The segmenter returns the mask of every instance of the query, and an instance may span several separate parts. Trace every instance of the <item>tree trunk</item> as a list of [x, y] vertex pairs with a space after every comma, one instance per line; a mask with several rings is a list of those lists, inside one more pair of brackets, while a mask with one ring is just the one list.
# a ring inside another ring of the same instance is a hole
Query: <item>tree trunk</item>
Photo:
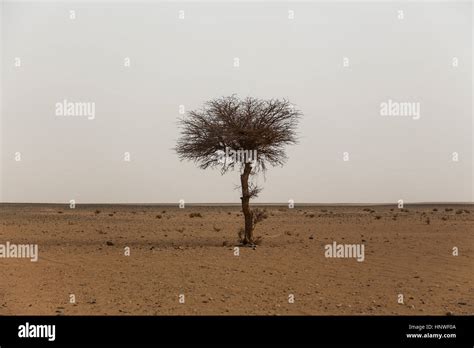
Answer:
[[245, 221], [245, 233], [243, 241], [242, 240], [243, 244], [251, 244], [253, 241], [253, 230], [252, 213], [250, 209], [249, 203], [250, 199], [249, 184], [249, 176], [252, 169], [250, 163], [246, 163], [242, 174], [241, 175], [241, 183], [242, 195], [241, 199], [242, 203], [242, 210], [244, 215]]

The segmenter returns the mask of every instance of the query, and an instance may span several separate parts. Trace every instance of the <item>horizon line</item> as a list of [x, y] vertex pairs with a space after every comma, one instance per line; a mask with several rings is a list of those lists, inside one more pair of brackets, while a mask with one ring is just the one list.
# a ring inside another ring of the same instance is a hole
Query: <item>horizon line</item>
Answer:
[[[294, 202], [294, 207], [301, 206], [397, 206], [399, 202], [379, 203], [310, 203], [304, 202], [300, 203]], [[82, 205], [91, 206], [168, 206], [179, 206], [179, 202], [171, 203], [95, 203], [81, 203], [75, 202], [76, 206]], [[403, 201], [403, 206], [412, 205], [474, 205], [474, 202], [407, 202]], [[0, 205], [67, 205], [71, 204], [68, 202], [55, 203], [48, 202], [0, 202]], [[189, 203], [185, 202], [185, 206], [196, 206], [194, 207], [203, 206], [241, 206], [241, 203]], [[264, 206], [288, 206], [288, 202], [268, 203], [250, 203], [251, 205]]]

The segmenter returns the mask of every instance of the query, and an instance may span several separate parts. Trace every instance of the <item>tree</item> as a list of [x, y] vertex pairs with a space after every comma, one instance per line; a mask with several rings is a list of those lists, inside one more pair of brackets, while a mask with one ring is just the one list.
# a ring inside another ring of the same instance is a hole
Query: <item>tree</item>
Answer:
[[245, 222], [244, 235], [242, 239], [242, 244], [250, 244], [254, 243], [253, 234], [256, 223], [262, 218], [261, 213], [250, 210], [250, 199], [256, 197], [262, 189], [250, 181], [250, 177], [260, 172], [266, 172], [268, 165], [274, 166], [283, 165], [286, 161], [285, 145], [297, 144], [296, 129], [298, 121], [302, 114], [286, 99], [281, 100], [277, 99], [263, 100], [250, 97], [243, 99], [233, 96], [219, 98], [206, 102], [202, 109], [188, 112], [188, 115], [180, 120], [181, 134], [175, 149], [180, 159], [194, 161], [201, 169], [214, 168], [220, 168], [222, 175], [230, 170], [239, 169], [240, 173], [241, 204]]

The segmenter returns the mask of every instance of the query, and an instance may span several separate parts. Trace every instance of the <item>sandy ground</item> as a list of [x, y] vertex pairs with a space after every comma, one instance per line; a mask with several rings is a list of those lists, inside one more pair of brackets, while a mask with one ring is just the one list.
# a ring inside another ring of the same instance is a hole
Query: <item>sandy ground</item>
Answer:
[[[234, 256], [238, 228], [244, 223], [239, 207], [187, 207], [183, 209], [166, 206], [78, 206], [74, 209], [61, 205], [24, 205], [2, 204], [0, 208], [0, 243], [39, 244], [39, 260], [0, 258], [0, 315], [228, 315], [374, 315], [391, 314], [414, 315], [465, 315], [474, 313], [474, 210], [472, 205], [411, 205], [403, 212], [393, 206], [307, 207], [266, 207], [268, 218], [257, 227], [255, 235], [263, 237], [263, 243], [255, 248], [240, 248], [240, 256]], [[365, 260], [359, 263], [353, 258], [326, 258], [324, 246], [333, 242], [365, 244]], [[399, 293], [404, 295], [404, 304], [397, 303]], [[455, 246], [459, 248], [459, 256], [453, 256], [452, 251]], [[179, 303], [179, 294], [184, 294], [185, 304]], [[130, 247], [130, 256], [124, 256], [125, 247]], [[70, 303], [70, 294], [75, 294], [76, 303]], [[200, 213], [202, 217], [190, 217], [190, 213]], [[294, 295], [294, 303], [289, 303], [289, 295]]]

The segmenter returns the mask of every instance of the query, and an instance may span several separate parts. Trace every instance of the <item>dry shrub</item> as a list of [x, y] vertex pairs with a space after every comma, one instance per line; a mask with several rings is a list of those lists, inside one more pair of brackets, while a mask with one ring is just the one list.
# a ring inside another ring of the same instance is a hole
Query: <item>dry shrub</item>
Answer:
[[268, 218], [268, 215], [265, 209], [263, 210], [257, 208], [252, 212], [253, 224], [254, 226], [260, 222]]

